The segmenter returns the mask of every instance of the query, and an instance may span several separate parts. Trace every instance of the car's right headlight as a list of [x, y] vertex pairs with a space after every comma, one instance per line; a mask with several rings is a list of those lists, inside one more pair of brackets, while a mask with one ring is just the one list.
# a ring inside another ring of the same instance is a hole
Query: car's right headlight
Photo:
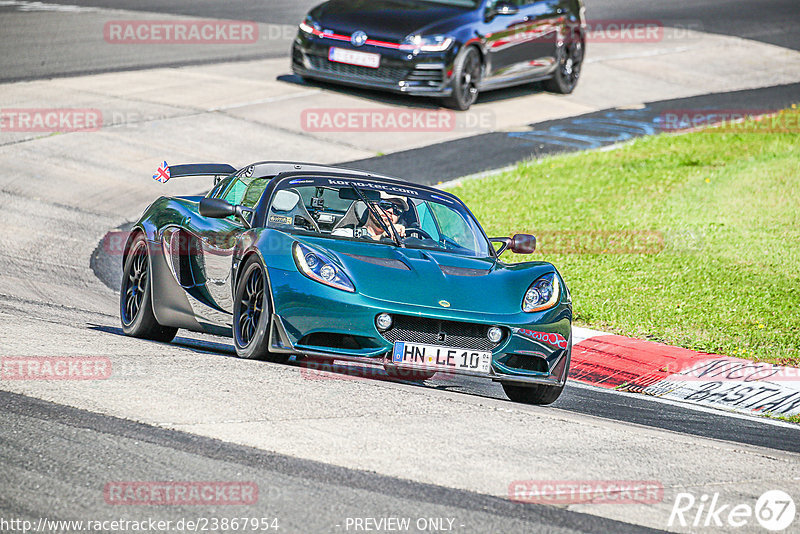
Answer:
[[316, 22], [311, 16], [312, 15], [307, 15], [305, 19], [299, 24], [299, 29], [304, 33], [318, 36], [322, 35], [322, 29], [319, 23]]
[[295, 242], [293, 246], [293, 255], [298, 269], [306, 276], [316, 281], [334, 288], [349, 292], [355, 292], [355, 288], [352, 282], [346, 274], [338, 267], [334, 264], [332, 260], [322, 253], [298, 242]]
[[455, 42], [452, 37], [445, 35], [434, 35], [430, 36], [410, 35], [404, 39], [400, 46], [400, 50], [418, 50], [422, 52], [442, 52], [447, 50]]
[[558, 279], [555, 273], [550, 273], [542, 276], [532, 283], [524, 295], [522, 303], [522, 308], [524, 312], [533, 312], [542, 311], [551, 308], [556, 305], [559, 299], [560, 289]]

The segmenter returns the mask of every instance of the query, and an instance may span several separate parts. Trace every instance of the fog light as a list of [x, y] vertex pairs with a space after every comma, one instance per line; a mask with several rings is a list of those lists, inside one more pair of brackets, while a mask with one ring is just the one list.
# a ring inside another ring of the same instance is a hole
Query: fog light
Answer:
[[382, 313], [376, 317], [376, 324], [379, 330], [384, 331], [388, 330], [392, 325], [392, 317], [386, 313]]
[[499, 343], [503, 336], [502, 330], [498, 327], [494, 326], [489, 328], [487, 336], [490, 342], [495, 343]]

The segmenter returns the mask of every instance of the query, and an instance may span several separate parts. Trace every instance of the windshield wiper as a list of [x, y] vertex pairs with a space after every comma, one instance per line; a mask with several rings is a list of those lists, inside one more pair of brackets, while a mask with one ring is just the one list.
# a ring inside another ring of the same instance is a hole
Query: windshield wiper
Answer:
[[391, 230], [387, 227], [379, 213], [370, 200], [368, 200], [361, 190], [351, 182], [350, 185], [359, 197], [365, 204], [370, 212], [388, 236], [391, 237], [396, 245], [404, 248], [404, 244], [400, 240], [399, 235], [394, 225], [391, 220], [388, 220]]

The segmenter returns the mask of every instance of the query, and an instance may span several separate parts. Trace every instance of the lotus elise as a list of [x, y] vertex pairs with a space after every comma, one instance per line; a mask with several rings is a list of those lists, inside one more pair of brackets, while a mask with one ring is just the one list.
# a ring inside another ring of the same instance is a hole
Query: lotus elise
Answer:
[[151, 204], [132, 228], [124, 249], [120, 305], [121, 324], [126, 335], [168, 342], [182, 329], [232, 337], [237, 356], [286, 363], [290, 356], [363, 362], [382, 366], [390, 376], [426, 380], [438, 372], [481, 377], [501, 383], [510, 400], [545, 405], [556, 400], [564, 388], [570, 363], [572, 308], [569, 290], [554, 265], [543, 261], [503, 263], [502, 252], [533, 253], [536, 241], [532, 235], [489, 238], [465, 204], [449, 192], [384, 176], [326, 166], [263, 161], [240, 169], [222, 164], [163, 165], [155, 177], [160, 181], [187, 176], [215, 176], [215, 186], [204, 196], [162, 197]]

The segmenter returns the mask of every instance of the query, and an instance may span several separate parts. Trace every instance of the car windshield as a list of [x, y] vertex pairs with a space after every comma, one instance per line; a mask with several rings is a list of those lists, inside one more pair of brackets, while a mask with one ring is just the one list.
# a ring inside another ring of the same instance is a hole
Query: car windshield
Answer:
[[398, 185], [360, 179], [320, 177], [287, 179], [278, 184], [270, 200], [267, 212], [266, 226], [288, 232], [345, 240], [368, 241], [389, 246], [438, 250], [476, 257], [491, 257], [490, 245], [477, 222], [462, 203], [449, 196], [415, 188], [411, 185]]

